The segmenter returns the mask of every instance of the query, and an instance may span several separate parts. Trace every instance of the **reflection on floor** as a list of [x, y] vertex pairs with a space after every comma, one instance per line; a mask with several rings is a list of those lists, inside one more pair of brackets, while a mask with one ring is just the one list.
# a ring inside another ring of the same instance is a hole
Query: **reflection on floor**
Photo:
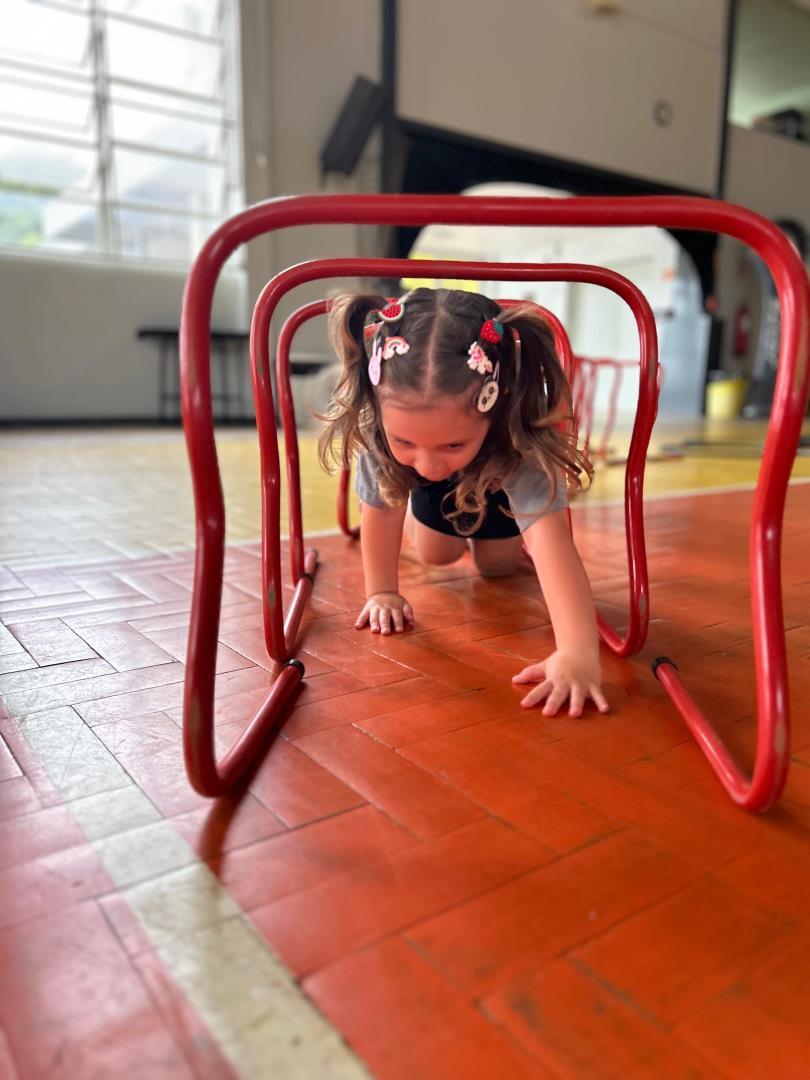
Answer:
[[[418, 627], [405, 638], [381, 639], [351, 629], [361, 590], [357, 547], [340, 536], [320, 537], [321, 565], [300, 648], [308, 675], [294, 709], [241, 799], [207, 803], [187, 788], [178, 741], [194, 530], [184, 450], [175, 432], [6, 433], [0, 442], [4, 481], [0, 599], [0, 1075], [192, 1077], [480, 1077], [805, 1076], [810, 1068], [808, 1028], [810, 777], [810, 496], [808, 460], [798, 461], [787, 505], [784, 547], [785, 616], [793, 701], [793, 763], [786, 797], [776, 812], [754, 819], [732, 808], [648, 668], [651, 657], [666, 651], [737, 753], [750, 761], [756, 728], [746, 554], [755, 457], [690, 457], [650, 464], [646, 485], [652, 621], [649, 646], [633, 661], [603, 657], [610, 715], [549, 719], [521, 710], [508, 676], [552, 645], [546, 613], [531, 575], [484, 583], [465, 562], [435, 571], [403, 563], [403, 588], [417, 609]], [[273, 678], [261, 633], [255, 435], [230, 431], [219, 438], [230, 532], [218, 659], [217, 740], [229, 746]], [[575, 529], [601, 611], [620, 624], [626, 602], [621, 467], [610, 466], [576, 506]], [[310, 439], [303, 448], [307, 530], [334, 528], [334, 482], [319, 476]], [[762, 440], [762, 426], [714, 428], [711, 438]], [[684, 430], [659, 435], [661, 445], [695, 434]]]

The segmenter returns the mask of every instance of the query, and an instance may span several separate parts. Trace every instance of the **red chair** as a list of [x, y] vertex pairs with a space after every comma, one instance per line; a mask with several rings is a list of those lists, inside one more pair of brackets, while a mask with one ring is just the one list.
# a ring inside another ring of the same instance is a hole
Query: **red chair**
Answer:
[[[636, 361], [573, 356], [572, 373], [572, 392], [574, 400], [574, 412], [577, 417], [585, 451], [590, 454], [595, 416], [595, 398], [602, 371], [612, 374], [609, 392], [607, 410], [595, 456], [603, 461], [607, 459], [610, 439], [616, 423], [618, 404], [624, 373], [631, 369], [635, 370], [638, 366]], [[658, 389], [660, 394], [662, 369], [659, 364], [658, 373]]]

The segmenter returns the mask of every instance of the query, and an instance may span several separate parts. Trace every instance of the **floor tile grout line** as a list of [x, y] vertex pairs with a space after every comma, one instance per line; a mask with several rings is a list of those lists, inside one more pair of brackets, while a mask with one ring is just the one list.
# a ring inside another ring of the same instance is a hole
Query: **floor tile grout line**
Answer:
[[810, 944], [810, 929], [794, 923], [799, 932], [796, 939], [779, 944], [765, 955], [756, 960], [742, 972], [737, 974], [732, 981], [721, 989], [712, 994], [710, 998], [703, 998], [695, 1007], [680, 1015], [672, 1023], [672, 1027], [679, 1025], [691, 1017], [699, 1010], [704, 1008], [716, 998], [722, 996], [738, 980], [747, 978], [770, 965], [806, 944]]
[[[259, 934], [247, 918], [247, 914], [214, 875], [215, 888], [225, 896], [234, 909], [232, 914], [224, 917], [213, 924], [201, 927], [192, 927], [186, 934], [172, 940], [172, 947], [179, 947], [184, 941], [201, 932], [212, 930], [230, 920], [237, 919], [250, 926], [252, 938], [258, 943], [260, 953], [269, 957], [274, 965], [282, 970], [289, 981], [288, 985], [297, 987], [298, 1000], [306, 1003], [306, 1008], [319, 1017], [321, 1025], [333, 1036], [338, 1039], [343, 1048], [351, 1074], [359, 1078], [367, 1076], [362, 1060], [356, 1052], [347, 1046], [339, 1029], [333, 1027], [328, 1019], [320, 1012], [315, 1004], [301, 988], [298, 981], [280, 958], [276, 952]], [[193, 867], [204, 868], [207, 874], [211, 874], [211, 870], [192, 848], [190, 851], [191, 861], [178, 868], [168, 870], [155, 878], [122, 887], [115, 884], [115, 878], [98, 847], [104, 840], [94, 840], [88, 836], [88, 844], [93, 847], [114, 884], [115, 888], [89, 898], [96, 902], [109, 895], [120, 895], [148, 937], [152, 940], [148, 927], [144, 925], [142, 915], [128, 902], [126, 894], [133, 889], [141, 889], [170, 875]], [[129, 786], [140, 792], [140, 787], [122, 763], [115, 758], [117, 763], [129, 780]], [[192, 1001], [191, 1005], [203, 1023], [210, 1027], [210, 1018], [202, 1014], [200, 1006]], [[165, 960], [162, 954], [167, 946], [160, 946], [158, 942], [152, 941], [152, 946], [161, 961], [165, 964]], [[223, 1055], [230, 1060], [230, 1055], [212, 1028], [212, 1033]], [[76, 714], [80, 722], [76, 739], [78, 739], [83, 728], [95, 734], [82, 718]], [[167, 824], [169, 820], [161, 816], [155, 824]], [[177, 990], [187, 995], [186, 991], [173, 979]], [[79, 828], [87, 835], [84, 825], [76, 818]], [[69, 809], [71, 800], [66, 803], [61, 803]], [[21, 736], [28, 742], [23, 731]], [[54, 786], [59, 789], [58, 781]], [[107, 747], [107, 754], [112, 754]]]
[[[130, 961], [129, 965], [140, 984], [147, 999], [151, 1002], [156, 1014], [161, 1020], [168, 1034], [195, 1080], [206, 1080], [206, 1074], [199, 1074], [197, 1063], [189, 1054], [183, 1041], [177, 1035], [172, 1024], [165, 1017], [163, 1004], [154, 991], [149, 981], [145, 979], [139, 965], [130, 958], [124, 939], [121, 937], [120, 930], [110, 918], [106, 906], [93, 897], [94, 903], [123, 955]], [[167, 970], [156, 950], [155, 956], [174, 994], [182, 993], [187, 1008], [193, 1012], [197, 1022], [205, 1031], [208, 1037], [215, 1046], [219, 1055], [230, 1065], [209, 1027], [197, 1013], [187, 995], [175, 985], [170, 971]], [[236, 1073], [232, 1072], [225, 1080], [239, 1080]]]
[[[764, 956], [754, 962], [742, 972], [736, 974], [720, 988], [701, 998], [684, 1013], [680, 1014], [670, 1022], [665, 1021], [636, 1002], [633, 997], [590, 966], [586, 961], [569, 954], [574, 950], [565, 953], [564, 958], [583, 974], [590, 978], [606, 992], [631, 1008], [644, 1019], [660, 1029], [667, 1037], [680, 1042], [698, 1056], [703, 1056], [690, 1043], [685, 1043], [673, 1029], [696, 1012], [704, 1009], [719, 997], [723, 996], [734, 983], [773, 962], [779, 957], [797, 948], [801, 943], [803, 935], [805, 940], [810, 940], [810, 936], [806, 933], [795, 940], [778, 945]], [[733, 1074], [728, 1074], [731, 1080], [735, 1080]]]

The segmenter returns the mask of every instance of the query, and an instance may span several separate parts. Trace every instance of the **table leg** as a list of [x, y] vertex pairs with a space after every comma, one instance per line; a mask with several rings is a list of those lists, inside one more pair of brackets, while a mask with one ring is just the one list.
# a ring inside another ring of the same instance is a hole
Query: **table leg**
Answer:
[[158, 342], [159, 362], [159, 384], [158, 416], [159, 422], [163, 423], [167, 418], [166, 412], [167, 408], [168, 388], [168, 344], [165, 338], [161, 337]]
[[228, 368], [228, 348], [226, 340], [219, 343], [217, 351], [220, 373], [220, 385], [222, 408], [220, 419], [228, 419], [230, 416], [230, 410]]

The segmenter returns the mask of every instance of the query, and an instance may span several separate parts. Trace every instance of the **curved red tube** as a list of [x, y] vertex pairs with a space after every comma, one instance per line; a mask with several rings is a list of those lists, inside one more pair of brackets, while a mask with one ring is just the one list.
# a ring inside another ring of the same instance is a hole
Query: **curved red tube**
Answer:
[[[427, 276], [455, 279], [525, 281], [574, 281], [600, 285], [613, 291], [628, 303], [636, 319], [640, 340], [640, 382], [638, 407], [633, 431], [625, 482], [626, 506], [626, 530], [630, 584], [628, 628], [623, 637], [598, 615], [599, 633], [611, 649], [622, 657], [640, 650], [646, 638], [649, 617], [648, 584], [643, 523], [643, 473], [650, 436], [657, 409], [657, 340], [654, 316], [645, 296], [627, 279], [610, 269], [574, 264], [504, 264], [382, 259], [325, 259], [303, 263], [281, 272], [266, 285], [255, 304], [251, 327], [251, 358], [261, 457], [263, 524], [264, 623], [266, 645], [271, 656], [281, 662], [285, 657], [279, 650], [283, 638], [278, 629], [282, 620], [278, 504], [277, 449], [268, 344], [271, 321], [280, 299], [296, 286], [322, 278]], [[288, 423], [295, 423], [291, 398], [282, 413]]]
[[[422, 225], [426, 224], [640, 226], [706, 230], [731, 235], [754, 249], [763, 258], [774, 280], [782, 314], [780, 350], [774, 401], [756, 490], [750, 529], [751, 594], [757, 688], [758, 740], [752, 778], [738, 773], [739, 785], [731, 784], [720, 765], [714, 732], [684, 690], [677, 694], [670, 663], [659, 664], [656, 672], [695, 731], [702, 734], [701, 745], [735, 801], [749, 810], [764, 809], [777, 799], [784, 785], [789, 757], [789, 708], [780, 573], [781, 534], [786, 491], [810, 388], [808, 345], [810, 293], [806, 272], [786, 237], [769, 221], [741, 207], [707, 199], [684, 197], [542, 199], [534, 198], [466, 198], [462, 196], [357, 195], [279, 198], [247, 209], [220, 226], [201, 249], [186, 284], [181, 325], [181, 401], [195, 500], [197, 544], [184, 699], [184, 746], [189, 777], [197, 790], [213, 795], [233, 780], [236, 770], [218, 769], [213, 752], [214, 663], [216, 654], [224, 549], [224, 506], [212, 424], [209, 337], [214, 287], [224, 262], [236, 247], [263, 233], [299, 225], [326, 224]], [[262, 469], [266, 477], [264, 526], [277, 519], [277, 492], [269, 475], [278, 469], [277, 445], [274, 450], [262, 447]], [[272, 392], [268, 384], [256, 407], [264, 410]], [[283, 631], [280, 618], [270, 615], [277, 641]], [[266, 596], [266, 609], [280, 608], [280, 597]], [[641, 449], [631, 444], [630, 463]], [[245, 735], [231, 755], [242, 752]], [[258, 712], [248, 731], [260, 721]]]
[[276, 381], [285, 447], [287, 471], [288, 513], [292, 580], [295, 584], [302, 575], [304, 560], [299, 449], [291, 384], [290, 361], [290, 351], [293, 338], [299, 327], [315, 316], [325, 314], [329, 307], [329, 301], [321, 300], [309, 303], [296, 310], [286, 320], [279, 335], [276, 352]]

